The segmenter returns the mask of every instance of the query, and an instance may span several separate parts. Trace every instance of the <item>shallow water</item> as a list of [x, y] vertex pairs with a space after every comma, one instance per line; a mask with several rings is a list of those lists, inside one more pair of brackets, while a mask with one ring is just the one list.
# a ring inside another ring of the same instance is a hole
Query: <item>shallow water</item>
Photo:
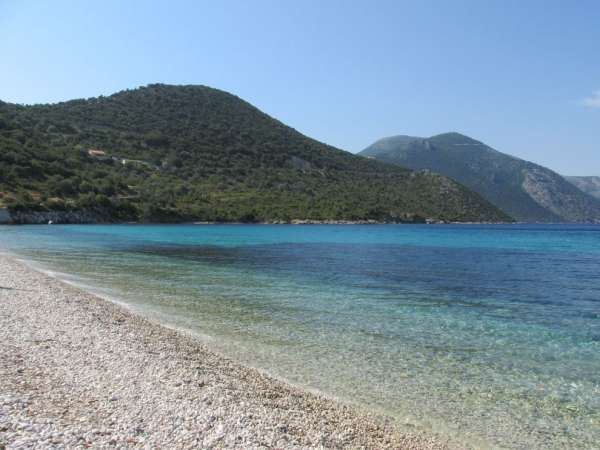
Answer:
[[226, 354], [286, 379], [392, 415], [402, 423], [414, 424], [467, 439], [477, 446], [520, 448], [600, 448], [600, 226], [551, 225], [369, 226], [184, 225], [170, 226], [52, 226], [0, 227], [0, 246], [49, 270], [60, 271], [59, 277], [84, 285], [96, 292], [119, 299], [157, 320], [198, 333]]

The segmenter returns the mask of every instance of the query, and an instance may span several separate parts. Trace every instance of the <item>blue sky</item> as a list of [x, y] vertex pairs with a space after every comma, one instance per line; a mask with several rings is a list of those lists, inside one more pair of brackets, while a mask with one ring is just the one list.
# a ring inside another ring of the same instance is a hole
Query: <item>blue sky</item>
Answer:
[[564, 174], [600, 175], [600, 1], [556, 1], [312, 1], [124, 1], [0, 0], [0, 100], [22, 103], [50, 102], [101, 95], [154, 82], [208, 85], [234, 93], [305, 134], [354, 153], [383, 136], [399, 134], [427, 136], [447, 131], [463, 132], [502, 151], [542, 164]]

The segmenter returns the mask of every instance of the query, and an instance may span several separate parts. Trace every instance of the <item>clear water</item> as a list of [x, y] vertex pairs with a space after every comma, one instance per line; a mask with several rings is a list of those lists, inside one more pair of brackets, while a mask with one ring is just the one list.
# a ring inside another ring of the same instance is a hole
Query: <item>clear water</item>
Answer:
[[411, 424], [460, 437], [476, 447], [539, 448], [600, 448], [600, 227], [555, 225], [451, 226], [269, 226], [265, 225], [173, 226], [54, 226], [0, 227], [0, 246], [68, 279], [115, 298], [161, 322], [196, 332], [224, 353], [290, 381], [395, 416], [401, 424]]

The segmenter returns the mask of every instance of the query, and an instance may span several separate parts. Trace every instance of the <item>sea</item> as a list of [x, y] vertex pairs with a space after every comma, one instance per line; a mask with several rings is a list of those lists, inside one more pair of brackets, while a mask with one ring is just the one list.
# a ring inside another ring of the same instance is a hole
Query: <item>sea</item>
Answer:
[[295, 385], [374, 412], [392, 416], [401, 428], [431, 431], [477, 448], [549, 449], [569, 448], [600, 449], [600, 225], [506, 225], [90, 225], [0, 226], [0, 249], [55, 277], [122, 304], [156, 322], [191, 333], [214, 350]]

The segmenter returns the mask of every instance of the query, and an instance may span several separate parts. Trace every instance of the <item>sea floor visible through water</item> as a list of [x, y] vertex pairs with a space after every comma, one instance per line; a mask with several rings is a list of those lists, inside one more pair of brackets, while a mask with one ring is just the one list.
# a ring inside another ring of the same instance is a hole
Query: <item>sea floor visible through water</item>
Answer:
[[463, 438], [480, 446], [516, 448], [599, 448], [600, 430], [600, 226], [550, 225], [323, 225], [195, 225], [159, 226], [112, 225], [108, 226], [32, 226], [0, 228], [0, 247], [62, 278], [119, 301], [157, 321], [196, 333], [224, 354], [292, 382], [395, 417], [401, 423]]

